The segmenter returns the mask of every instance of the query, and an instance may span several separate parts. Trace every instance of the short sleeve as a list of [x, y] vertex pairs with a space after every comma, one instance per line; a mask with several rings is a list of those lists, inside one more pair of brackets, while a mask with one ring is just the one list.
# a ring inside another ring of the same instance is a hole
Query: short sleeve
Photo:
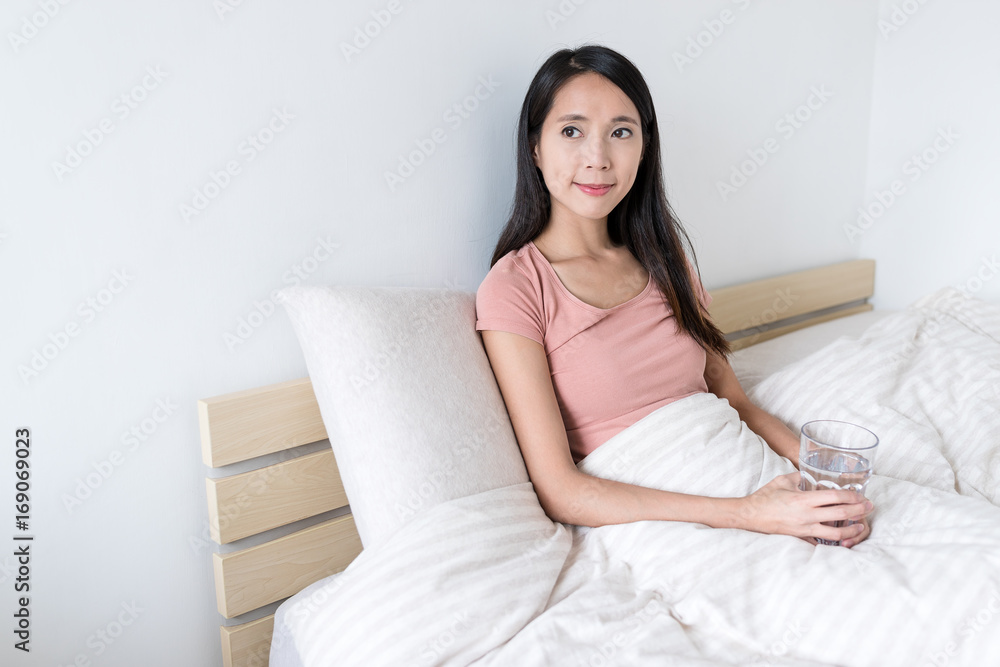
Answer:
[[514, 260], [512, 255], [508, 255], [498, 261], [491, 269], [478, 288], [476, 296], [476, 330], [494, 330], [505, 331], [521, 335], [544, 345], [544, 320], [542, 313], [540, 288]]

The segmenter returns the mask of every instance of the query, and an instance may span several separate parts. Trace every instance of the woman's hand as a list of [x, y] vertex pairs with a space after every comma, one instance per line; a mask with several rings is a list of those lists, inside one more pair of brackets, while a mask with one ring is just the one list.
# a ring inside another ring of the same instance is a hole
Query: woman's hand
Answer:
[[[742, 499], [740, 513], [745, 529], [768, 534], [782, 534], [796, 536], [816, 545], [816, 538], [832, 541], [840, 541], [842, 546], [852, 547], [869, 537], [870, 529], [866, 516], [872, 511], [871, 503], [854, 491], [826, 489], [811, 491], [802, 491], [798, 489], [800, 473], [795, 472], [776, 477], [752, 494]], [[829, 526], [822, 523], [852, 519], [860, 523], [839, 527]]]
[[861, 532], [855, 537], [841, 542], [841, 546], [850, 548], [867, 539], [870, 534], [870, 525], [867, 516], [864, 516], [857, 525], [862, 526]]

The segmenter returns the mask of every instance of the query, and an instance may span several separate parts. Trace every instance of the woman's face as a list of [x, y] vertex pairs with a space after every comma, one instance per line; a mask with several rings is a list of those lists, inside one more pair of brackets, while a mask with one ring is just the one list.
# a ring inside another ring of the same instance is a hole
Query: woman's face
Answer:
[[543, 123], [538, 141], [533, 150], [535, 164], [540, 169], [551, 198], [551, 218], [604, 220], [629, 191], [634, 182], [642, 153], [643, 140], [639, 114], [634, 104], [620, 89], [607, 79], [595, 73], [588, 72], [572, 78], [559, 89], [549, 112]]

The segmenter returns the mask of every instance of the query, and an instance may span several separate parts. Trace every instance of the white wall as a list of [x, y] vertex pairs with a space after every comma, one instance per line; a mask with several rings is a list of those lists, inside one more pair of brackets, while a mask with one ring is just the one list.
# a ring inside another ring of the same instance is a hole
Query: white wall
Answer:
[[[948, 2], [882, 1], [879, 13], [882, 23], [877, 40], [866, 198], [856, 205], [882, 215], [861, 222], [869, 227], [853, 240], [863, 256], [877, 258], [876, 304], [881, 307], [900, 307], [941, 286], [951, 285], [983, 299], [1000, 299], [1000, 200], [996, 197], [1000, 174], [997, 159], [1000, 143], [996, 109], [1000, 103], [1000, 4], [986, 0], [952, 0]], [[860, 215], [855, 209], [854, 225]]]
[[[59, 5], [50, 0], [9, 0], [0, 15], [6, 43], [0, 47], [0, 266], [4, 379], [0, 382], [3, 500], [11, 523], [14, 428], [32, 429], [32, 653], [14, 651], [9, 632], [0, 653], [4, 665], [67, 665], [79, 657], [96, 665], [219, 665], [220, 660], [209, 551], [202, 540], [207, 526], [195, 404], [199, 398], [304, 376], [304, 363], [286, 318], [265, 299], [305, 270], [308, 283], [478, 287], [513, 195], [513, 131], [524, 90], [537, 67], [556, 48], [594, 40], [622, 50], [640, 66], [654, 92], [664, 138], [668, 194], [693, 235], [708, 288], [858, 256], [876, 255], [888, 302], [899, 301], [904, 280], [918, 293], [971, 273], [987, 245], [1000, 250], [985, 199], [987, 108], [997, 92], [979, 92], [972, 110], [954, 73], [971, 82], [984, 61], [963, 59], [991, 42], [979, 14], [940, 3], [922, 10], [908, 30], [882, 45], [877, 27], [879, 7], [863, 0], [590, 2], [398, 3], [401, 10], [359, 54], [347, 59], [340, 48], [390, 3], [245, 2], [220, 15], [210, 2], [135, 3], [103, 1]], [[843, 223], [898, 162], [951, 121], [964, 138], [914, 194], [855, 244], [843, 233]], [[948, 254], [949, 272], [930, 275], [892, 252], [888, 239], [909, 213], [921, 226], [918, 236]], [[437, 128], [446, 139], [393, 191], [384, 177]], [[12, 546], [0, 549], [0, 610], [9, 620], [14, 609]], [[718, 188], [753, 153], [766, 161], [724, 198]], [[109, 646], [96, 633], [117, 622], [125, 604], [143, 610]], [[52, 167], [89, 136], [98, 144], [67, 174]], [[934, 24], [946, 26], [908, 79], [907, 68]], [[207, 189], [214, 198], [187, 220], [179, 208]], [[929, 79], [949, 88], [927, 108], [922, 87]], [[674, 57], [700, 39], [706, 46], [679, 66]], [[474, 109], [458, 122], [448, 109], [467, 100]], [[259, 151], [242, 142], [257, 134], [272, 141]], [[972, 240], [950, 233], [968, 219]], [[77, 488], [90, 495], [67, 507]], [[11, 546], [14, 528], [6, 528], [0, 539]], [[59, 9], [50, 19], [39, 13], [49, 4]], [[786, 114], [803, 118], [793, 133]], [[124, 435], [145, 428], [141, 443]], [[231, 161], [239, 173], [218, 176]]]

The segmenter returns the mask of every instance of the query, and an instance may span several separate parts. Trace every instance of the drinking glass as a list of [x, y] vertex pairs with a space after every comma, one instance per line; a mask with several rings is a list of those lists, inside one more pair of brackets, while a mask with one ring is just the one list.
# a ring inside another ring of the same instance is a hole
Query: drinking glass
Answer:
[[[801, 426], [799, 462], [800, 466], [800, 490], [841, 489], [853, 490], [864, 496], [867, 482], [872, 473], [874, 460], [879, 440], [874, 433], [863, 427], [849, 422], [833, 420], [812, 420]], [[840, 527], [857, 523], [852, 520], [837, 520], [823, 524]], [[839, 546], [841, 542], [817, 539], [818, 544]]]

